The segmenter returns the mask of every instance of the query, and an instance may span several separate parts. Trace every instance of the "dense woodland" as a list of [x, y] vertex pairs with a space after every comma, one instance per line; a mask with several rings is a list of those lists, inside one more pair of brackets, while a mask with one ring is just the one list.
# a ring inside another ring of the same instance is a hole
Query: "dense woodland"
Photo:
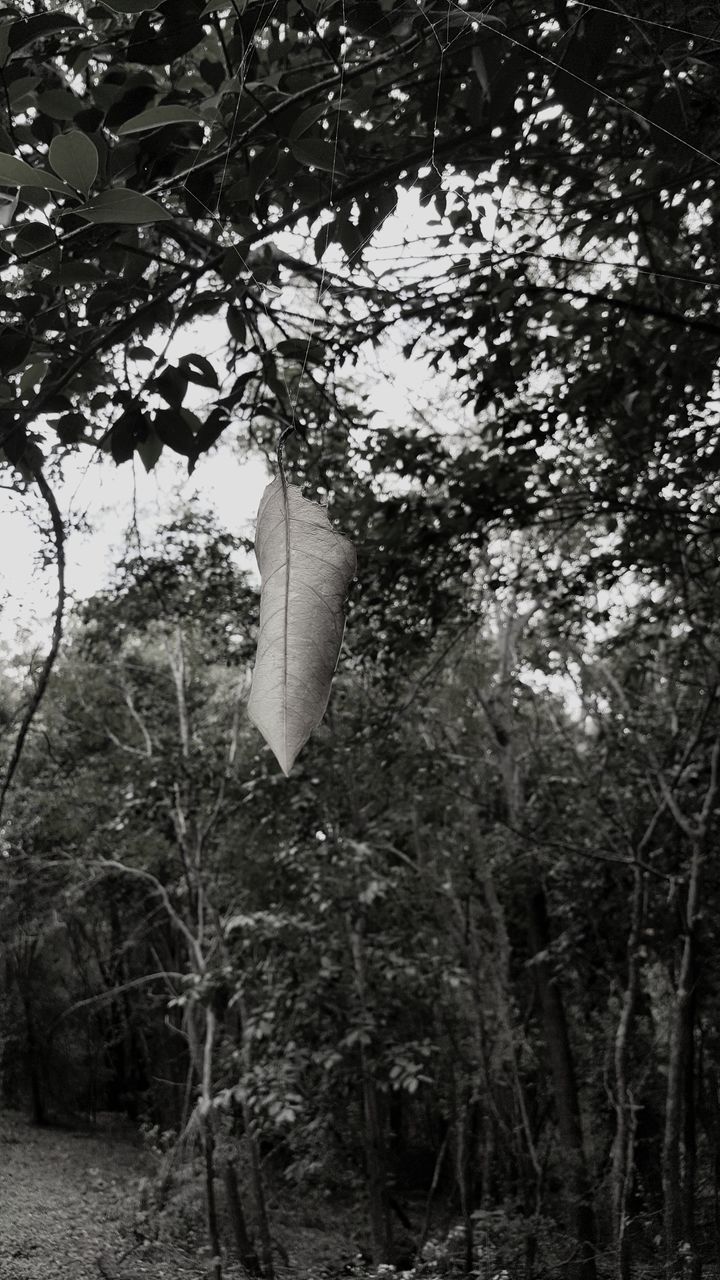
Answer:
[[[720, 20], [714, 3], [464, 3], [379, 0], [111, 0], [90, 4], [17, 1], [0, 9], [0, 271], [0, 436], [4, 492], [44, 525], [59, 596], [47, 654], [8, 653], [0, 674], [3, 778], [0, 788], [0, 1084], [5, 1105], [27, 1110], [38, 1125], [115, 1112], [135, 1122], [158, 1161], [144, 1209], [148, 1233], [163, 1220], [206, 1245], [215, 1280], [238, 1258], [248, 1275], [297, 1274], [297, 1242], [307, 1228], [343, 1239], [327, 1275], [405, 1273], [527, 1280], [720, 1275], [720, 1083], [717, 816], [720, 809], [717, 171], [720, 153]], [[263, 451], [272, 472], [279, 433], [286, 439], [286, 469], [358, 548], [344, 644], [327, 715], [286, 779], [246, 713], [258, 625], [259, 589], [243, 539], [192, 503], [144, 542], [128, 511], [127, 551], [100, 595], [67, 605], [62, 484], [68, 458], [152, 469], [168, 452], [200, 475], [208, 450]], [[374, 350], [416, 363], [427, 398], [393, 428], [369, 412], [363, 358]], [[224, 347], [210, 361], [182, 333], [203, 315], [224, 326]], [[395, 206], [418, 200], [417, 236], [393, 242]]]

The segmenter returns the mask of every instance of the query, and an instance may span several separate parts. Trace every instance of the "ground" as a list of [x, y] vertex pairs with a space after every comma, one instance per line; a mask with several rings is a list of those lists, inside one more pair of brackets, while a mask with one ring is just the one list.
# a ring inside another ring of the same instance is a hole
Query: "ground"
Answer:
[[0, 1116], [0, 1275], [3, 1280], [168, 1280], [195, 1280], [207, 1276], [207, 1265], [186, 1253], [144, 1239], [136, 1224], [139, 1181], [148, 1171], [142, 1147], [131, 1133], [100, 1129], [35, 1128], [17, 1114], [3, 1112]]
[[[0, 1111], [0, 1280], [206, 1280], [213, 1273], [204, 1240], [204, 1209], [200, 1171], [187, 1163], [175, 1179], [173, 1192], [161, 1214], [143, 1211], [143, 1185], [150, 1200], [157, 1184], [158, 1162], [152, 1160], [134, 1128], [109, 1116], [99, 1117], [94, 1125], [35, 1127], [17, 1112]], [[344, 1215], [335, 1204], [311, 1204], [308, 1195], [291, 1197], [281, 1184], [269, 1196], [278, 1280], [314, 1280], [339, 1274], [359, 1248], [351, 1211]], [[227, 1253], [223, 1260], [224, 1280], [235, 1280], [243, 1274]], [[225, 1219], [221, 1184], [216, 1189], [221, 1219]]]

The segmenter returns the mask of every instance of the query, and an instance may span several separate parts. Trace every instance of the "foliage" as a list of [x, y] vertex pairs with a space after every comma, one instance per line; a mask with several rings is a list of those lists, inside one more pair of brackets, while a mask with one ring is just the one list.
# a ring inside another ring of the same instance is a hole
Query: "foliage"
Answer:
[[[489, 15], [439, 1], [412, 12], [398, 5], [269, 4], [202, 6], [201, 0], [170, 0], [147, 9], [102, 4], [33, 13], [8, 5], [1, 23], [8, 116], [2, 139], [4, 184], [21, 198], [5, 229], [4, 448], [9, 463], [36, 466], [38, 437], [54, 450], [101, 442], [119, 463], [138, 453], [150, 467], [165, 446], [195, 462], [239, 414], [253, 434], [279, 415], [318, 431], [323, 400], [336, 405], [338, 362], [391, 332], [419, 360], [450, 371], [483, 421], [476, 449], [483, 487], [471, 486], [469, 528], [477, 532], [508, 512], [521, 522], [589, 520], [618, 537], [610, 574], [641, 554], [655, 566], [668, 552], [659, 527], [696, 528], [695, 499], [715, 455], [707, 399], [714, 396], [717, 331], [706, 264], [714, 259], [713, 162], [717, 73], [712, 56], [712, 20], [704, 3], [688, 6], [683, 31], [665, 23], [661, 4], [621, 13], [502, 4]], [[395, 260], [389, 289], [371, 249], [403, 191], [416, 194], [432, 220], [418, 258]], [[179, 331], [196, 316], [220, 314], [229, 326], [227, 371], [198, 354], [167, 361], [154, 335]], [[185, 404], [190, 383], [210, 391], [203, 417]], [[292, 254], [285, 249], [289, 229], [309, 241]], [[288, 307], [286, 284], [292, 284], [300, 307]]]
[[[345, 1245], [405, 1271], [497, 1269], [543, 1278], [569, 1257], [576, 1276], [697, 1273], [717, 1253], [717, 879], [711, 859], [719, 769], [715, 288], [717, 83], [713, 12], [697, 0], [672, 24], [664, 6], [497, 4], [490, 14], [444, 3], [284, 4], [104, 3], [8, 7], [0, 18], [0, 60], [10, 114], [0, 144], [4, 270], [0, 435], [11, 483], [43, 483], [72, 451], [100, 445], [122, 466], [137, 454], [149, 470], [167, 448], [195, 467], [237, 419], [239, 445], [267, 451], [294, 425], [293, 474], [359, 545], [348, 642], [328, 716], [285, 781], [241, 712], [258, 623], [258, 594], [233, 561], [237, 540], [192, 515], [167, 530], [150, 556], [128, 552], [114, 585], [73, 614], [70, 638], [28, 742], [3, 832], [3, 1087], [21, 1097], [18, 1062], [39, 1064], [25, 1084], [39, 1120], [66, 1101], [90, 1110], [100, 1101], [170, 1130], [214, 1190], [213, 1158], [238, 1157], [258, 1241], [283, 1198], [313, 1196], [354, 1223]], [[455, 390], [466, 417], [448, 422], [445, 404], [393, 431], [374, 419], [348, 371], [361, 352], [392, 347]], [[222, 316], [227, 363], [186, 350], [187, 327], [198, 316]], [[425, 210], [414, 248], [393, 242], [402, 208]], [[200, 1187], [188, 1176], [183, 1194], [195, 1214]], [[272, 1272], [275, 1245], [268, 1229], [263, 1268]]]

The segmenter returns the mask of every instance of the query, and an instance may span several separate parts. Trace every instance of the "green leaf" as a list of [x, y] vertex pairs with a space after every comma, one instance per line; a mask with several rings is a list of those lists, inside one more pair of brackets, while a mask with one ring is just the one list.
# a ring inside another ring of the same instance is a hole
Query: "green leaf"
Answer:
[[472, 64], [477, 79], [481, 87], [484, 97], [489, 99], [491, 95], [490, 81], [488, 71], [482, 50], [478, 44], [472, 49]]
[[79, 215], [92, 223], [123, 223], [140, 225], [165, 220], [172, 220], [173, 215], [152, 198], [128, 188], [117, 187], [100, 193], [91, 203], [76, 210]]
[[219, 382], [217, 374], [210, 361], [201, 355], [191, 354], [181, 357], [178, 361], [178, 367], [187, 379], [197, 384], [215, 389], [219, 389]]
[[62, 264], [58, 273], [58, 283], [68, 286], [98, 282], [105, 279], [105, 273], [98, 268], [95, 264], [69, 261]]
[[53, 138], [49, 150], [49, 161], [56, 174], [86, 196], [97, 176], [99, 160], [97, 149], [91, 139], [77, 129]]
[[275, 348], [276, 354], [305, 363], [322, 361], [325, 354], [325, 348], [322, 341], [290, 338], [280, 341]]
[[162, 396], [172, 408], [179, 408], [187, 390], [188, 378], [185, 373], [173, 366], [168, 366], [160, 372], [151, 385], [152, 389]]
[[106, 7], [117, 13], [136, 14], [146, 11], [151, 11], [158, 8], [162, 0], [100, 0]]
[[212, 410], [206, 422], [202, 424], [199, 430], [195, 435], [194, 450], [193, 454], [189, 456], [188, 469], [188, 474], [192, 474], [199, 458], [203, 453], [207, 452], [218, 439], [223, 432], [230, 424], [231, 419], [228, 409], [223, 405]]
[[329, 244], [335, 240], [337, 235], [337, 228], [336, 219], [331, 220], [322, 224], [314, 239], [314, 250], [317, 263], [321, 260], [328, 248]]
[[332, 173], [343, 173], [344, 169], [341, 156], [337, 150], [334, 143], [316, 139], [297, 139], [292, 144], [292, 154], [303, 164]]
[[289, 139], [291, 143], [301, 137], [310, 127], [327, 114], [330, 105], [327, 101], [320, 104], [316, 104], [308, 108], [299, 115], [289, 131]]
[[138, 427], [143, 415], [133, 410], [125, 410], [113, 425], [110, 432], [110, 449], [115, 463], [119, 465], [133, 457], [137, 437], [139, 436]]
[[247, 330], [245, 314], [241, 308], [232, 305], [228, 307], [226, 314], [226, 320], [231, 337], [241, 343], [245, 341]]
[[258, 648], [247, 714], [271, 747], [284, 773], [288, 775], [302, 747], [325, 714], [344, 631], [344, 598], [357, 566], [354, 546], [332, 528], [325, 510], [302, 496], [300, 489], [276, 479], [265, 489], [258, 513], [255, 547], [262, 582]]
[[180, 105], [162, 105], [151, 108], [132, 117], [116, 128], [115, 132], [120, 136], [161, 128], [169, 124], [180, 123], [202, 123], [201, 118], [197, 113]]
[[58, 419], [54, 424], [55, 429], [62, 442], [68, 444], [76, 443], [86, 435], [87, 422], [80, 412], [69, 412]]
[[271, 175], [277, 166], [279, 151], [277, 144], [273, 143], [256, 153], [250, 162], [248, 176], [248, 189], [253, 195], [257, 195], [266, 179]]
[[155, 431], [149, 427], [146, 438], [138, 442], [136, 446], [136, 450], [140, 457], [147, 473], [152, 471], [162, 453], [163, 447], [162, 441]]
[[196, 449], [195, 436], [187, 421], [175, 410], [158, 410], [155, 416], [153, 425], [160, 440], [174, 451], [189, 458], [194, 456]]
[[41, 383], [49, 367], [46, 361], [39, 360], [26, 367], [20, 379], [20, 388], [23, 394], [33, 390], [33, 388]]
[[[33, 264], [43, 268], [51, 269], [60, 265], [61, 255], [55, 235], [51, 228], [42, 222], [29, 222], [21, 225], [13, 243], [13, 248], [15, 252], [21, 259], [31, 254], [35, 255], [32, 260]], [[48, 252], [38, 253], [38, 251], [45, 248]]]
[[10, 44], [9, 38], [10, 34], [10, 30], [13, 24], [12, 22], [3, 22], [0, 26], [0, 67], [4, 66], [7, 60], [9, 54]]
[[11, 105], [14, 110], [18, 110], [24, 99], [34, 95], [34, 91], [41, 82], [41, 78], [37, 76], [22, 76], [17, 79], [12, 81], [8, 86], [8, 91]]
[[51, 89], [43, 92], [37, 99], [37, 108], [43, 114], [54, 120], [65, 121], [71, 120], [86, 107], [87, 103], [70, 92], [62, 89]]
[[62, 181], [46, 171], [31, 166], [24, 161], [5, 153], [0, 153], [0, 185], [15, 187], [23, 186], [42, 189], [68, 195], [74, 194], [70, 188]]
[[37, 40], [60, 31], [72, 28], [79, 29], [81, 25], [76, 18], [69, 15], [63, 15], [59, 14], [40, 14], [12, 23], [12, 31], [9, 36], [9, 44], [11, 52], [17, 52], [26, 47]]
[[19, 201], [19, 191], [16, 191], [14, 198], [4, 193], [0, 193], [0, 227], [7, 227], [11, 226], [16, 212]]

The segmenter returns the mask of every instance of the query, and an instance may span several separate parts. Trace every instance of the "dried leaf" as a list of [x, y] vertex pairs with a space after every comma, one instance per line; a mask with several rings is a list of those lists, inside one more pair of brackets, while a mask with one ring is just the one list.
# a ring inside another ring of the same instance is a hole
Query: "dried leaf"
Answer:
[[325, 712], [344, 631], [344, 599], [357, 565], [353, 544], [333, 529], [323, 508], [302, 496], [300, 489], [277, 479], [265, 489], [259, 508], [255, 546], [262, 584], [259, 638], [248, 714], [274, 752], [284, 773], [288, 775], [298, 754]]

